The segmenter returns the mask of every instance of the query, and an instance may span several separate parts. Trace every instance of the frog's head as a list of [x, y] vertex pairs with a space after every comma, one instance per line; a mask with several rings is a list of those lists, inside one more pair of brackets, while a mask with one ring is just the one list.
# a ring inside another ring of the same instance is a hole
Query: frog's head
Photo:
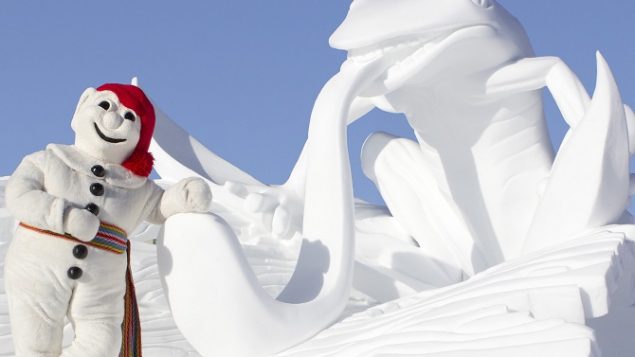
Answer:
[[344, 21], [330, 38], [330, 46], [348, 51], [348, 60], [360, 62], [381, 59], [385, 61], [387, 71], [369, 91], [368, 96], [382, 95], [409, 85], [423, 86], [440, 82], [451, 83], [458, 81], [472, 80], [481, 73], [488, 73], [513, 60], [532, 55], [532, 50], [525, 32], [519, 22], [494, 0], [354, 0]]

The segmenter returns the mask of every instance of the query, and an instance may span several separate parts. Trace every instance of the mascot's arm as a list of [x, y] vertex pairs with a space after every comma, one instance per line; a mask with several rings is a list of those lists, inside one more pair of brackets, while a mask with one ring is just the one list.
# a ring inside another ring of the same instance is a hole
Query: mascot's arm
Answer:
[[42, 151], [30, 155], [24, 158], [9, 180], [5, 191], [7, 207], [15, 218], [25, 223], [44, 229], [60, 233], [64, 233], [64, 214], [68, 205], [64, 199], [56, 197], [48, 193], [44, 189], [44, 176], [46, 160], [46, 153]]
[[210, 188], [205, 181], [199, 178], [184, 178], [164, 191], [153, 183], [155, 187], [151, 198], [148, 202], [150, 211], [147, 220], [152, 223], [162, 223], [170, 216], [178, 213], [193, 212], [207, 212], [211, 203], [212, 195]]

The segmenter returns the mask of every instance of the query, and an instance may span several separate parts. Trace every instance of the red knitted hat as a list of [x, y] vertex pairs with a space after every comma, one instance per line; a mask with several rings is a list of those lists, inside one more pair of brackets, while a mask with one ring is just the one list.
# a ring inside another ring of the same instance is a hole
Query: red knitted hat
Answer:
[[148, 152], [155, 125], [155, 114], [153, 106], [142, 90], [136, 86], [125, 84], [108, 83], [97, 88], [97, 92], [106, 90], [114, 92], [117, 96], [121, 104], [134, 111], [141, 120], [141, 126], [140, 137], [136, 147], [129, 157], [121, 164], [135, 175], [148, 177], [152, 170], [154, 157]]

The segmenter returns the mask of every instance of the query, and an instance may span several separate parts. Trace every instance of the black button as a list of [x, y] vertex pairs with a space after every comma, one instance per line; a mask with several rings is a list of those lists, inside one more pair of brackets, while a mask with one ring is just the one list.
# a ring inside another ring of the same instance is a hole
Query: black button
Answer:
[[83, 259], [87, 257], [88, 251], [87, 247], [84, 245], [78, 244], [80, 245], [76, 245], [73, 249], [73, 256], [78, 259]]
[[96, 165], [91, 168], [91, 172], [97, 177], [104, 177], [105, 175], [105, 170], [103, 166], [99, 165]]
[[81, 268], [77, 267], [72, 267], [68, 269], [67, 274], [70, 279], [75, 280], [79, 279], [82, 276], [83, 272]]
[[92, 183], [90, 187], [90, 191], [93, 195], [98, 196], [102, 196], [104, 193], [104, 188], [102, 184], [98, 183]]
[[86, 205], [85, 209], [92, 213], [92, 214], [97, 215], [98, 215], [100, 210], [98, 206], [97, 205], [93, 203], [90, 203]]

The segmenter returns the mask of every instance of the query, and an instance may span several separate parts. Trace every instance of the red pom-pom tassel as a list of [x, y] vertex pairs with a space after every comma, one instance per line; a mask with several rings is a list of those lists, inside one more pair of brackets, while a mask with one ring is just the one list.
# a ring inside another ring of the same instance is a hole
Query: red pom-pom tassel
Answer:
[[135, 151], [131, 156], [122, 163], [122, 166], [126, 168], [134, 174], [138, 176], [147, 177], [149, 176], [153, 168], [154, 159], [151, 153], [147, 152], [143, 152]]

